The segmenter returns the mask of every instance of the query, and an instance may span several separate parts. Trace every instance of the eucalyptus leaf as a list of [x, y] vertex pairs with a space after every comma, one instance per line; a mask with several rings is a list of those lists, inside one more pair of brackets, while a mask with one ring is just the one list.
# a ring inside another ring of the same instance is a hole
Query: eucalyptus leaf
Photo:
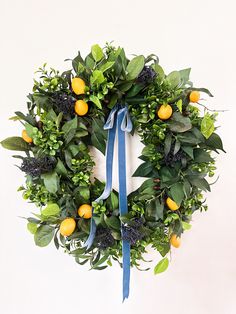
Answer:
[[138, 76], [141, 72], [144, 67], [145, 61], [145, 60], [144, 56], [136, 56], [129, 62], [126, 69], [127, 73], [127, 80], [132, 80], [138, 77]]
[[44, 247], [48, 245], [52, 240], [54, 235], [54, 229], [52, 226], [46, 225], [41, 225], [37, 230], [34, 236], [34, 240], [36, 245], [40, 247]]

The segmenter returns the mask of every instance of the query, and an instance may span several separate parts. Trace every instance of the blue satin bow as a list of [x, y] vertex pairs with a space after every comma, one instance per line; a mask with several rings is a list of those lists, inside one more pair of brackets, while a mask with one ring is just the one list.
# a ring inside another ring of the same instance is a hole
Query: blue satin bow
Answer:
[[[118, 146], [119, 190], [119, 211], [121, 216], [126, 214], [128, 211], [127, 199], [126, 178], [126, 163], [125, 140], [125, 132], [131, 132], [133, 126], [129, 114], [127, 106], [122, 106], [117, 104], [111, 111], [105, 124], [103, 129], [108, 130], [108, 137], [106, 149], [106, 184], [103, 192], [100, 197], [95, 200], [95, 202], [99, 202], [100, 200], [104, 200], [108, 198], [112, 190], [112, 171], [114, 151], [114, 145], [116, 133], [116, 129], [118, 129]], [[130, 269], [130, 243], [125, 240], [122, 241], [123, 269], [123, 302], [129, 295]], [[88, 238], [84, 245], [88, 250], [92, 245], [95, 237], [96, 231], [96, 226], [95, 222], [93, 218], [91, 218], [90, 233]], [[122, 234], [122, 227], [121, 232]]]

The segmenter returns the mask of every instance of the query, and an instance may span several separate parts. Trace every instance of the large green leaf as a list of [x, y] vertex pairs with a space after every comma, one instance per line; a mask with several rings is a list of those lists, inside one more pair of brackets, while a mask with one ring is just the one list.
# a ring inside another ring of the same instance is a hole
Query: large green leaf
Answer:
[[28, 230], [31, 234], [35, 234], [37, 230], [37, 224], [32, 222], [28, 222], [27, 224], [27, 228]]
[[191, 121], [188, 117], [184, 117], [181, 113], [177, 112], [174, 112], [171, 118], [168, 122], [170, 130], [173, 132], [182, 133], [187, 131], [191, 129], [192, 127]]
[[194, 186], [195, 186], [201, 190], [207, 191], [211, 191], [210, 186], [206, 179], [195, 176], [190, 176], [188, 177], [187, 177], [190, 183]]
[[178, 182], [174, 184], [173, 184], [170, 189], [170, 192], [173, 200], [174, 200], [179, 206], [184, 198], [184, 188], [183, 183]]
[[201, 122], [201, 131], [205, 138], [207, 139], [211, 136], [215, 129], [214, 124], [214, 120], [207, 112], [203, 118]]
[[98, 97], [94, 95], [90, 95], [89, 100], [93, 102], [99, 109], [102, 109], [102, 105]]
[[91, 52], [93, 57], [96, 62], [99, 62], [104, 56], [102, 49], [98, 44], [96, 44], [91, 47]]
[[107, 226], [111, 228], [119, 231], [120, 229], [120, 221], [118, 217], [114, 216], [109, 217], [105, 216], [104, 215], [105, 224], [106, 222]]
[[169, 265], [169, 261], [167, 257], [164, 258], [160, 261], [159, 262], [155, 267], [154, 270], [154, 274], [158, 274], [163, 272], [167, 269]]
[[51, 241], [53, 239], [54, 233], [54, 229], [52, 226], [46, 225], [41, 225], [37, 230], [34, 236], [34, 240], [36, 245], [40, 247], [44, 247], [48, 245]]
[[126, 69], [127, 73], [127, 80], [132, 80], [138, 77], [138, 76], [144, 67], [145, 61], [145, 60], [144, 56], [136, 56], [129, 62]]
[[99, 70], [103, 72], [103, 73], [109, 69], [112, 68], [115, 62], [113, 61], [109, 61], [105, 63], [99, 67]]
[[146, 207], [146, 214], [147, 218], [150, 218], [155, 220], [156, 222], [159, 219], [163, 219], [164, 204], [160, 202], [161, 201], [157, 198], [155, 198], [148, 203]]
[[13, 136], [15, 137], [9, 137], [0, 142], [1, 144], [5, 149], [17, 151], [28, 151], [30, 148], [29, 144], [24, 141], [21, 137]]
[[174, 71], [169, 74], [168, 75], [166, 78], [167, 83], [169, 84], [171, 88], [175, 88], [180, 84], [181, 80], [181, 76], [179, 72], [178, 71]]
[[105, 80], [105, 78], [102, 71], [100, 70], [95, 70], [92, 74], [91, 78], [90, 76], [90, 81], [91, 85], [95, 85], [95, 84], [97, 85], [102, 84]]
[[51, 203], [53, 204], [48, 204], [41, 212], [42, 215], [46, 217], [55, 216], [59, 214], [60, 212], [60, 207], [55, 203]]
[[141, 164], [136, 170], [132, 176], [135, 177], [148, 177], [153, 171], [153, 167], [151, 163], [149, 162], [145, 162]]
[[217, 149], [221, 150], [225, 152], [225, 150], [224, 150], [222, 141], [219, 135], [215, 133], [212, 133], [210, 137], [205, 141], [206, 145], [212, 148], [212, 149], [216, 149], [217, 151]]
[[56, 172], [52, 172], [50, 173], [46, 173], [41, 175], [42, 179], [44, 180], [44, 184], [47, 190], [51, 193], [55, 194], [57, 192], [59, 184], [59, 180], [58, 176]]
[[214, 161], [214, 160], [210, 155], [210, 154], [202, 149], [198, 148], [197, 148], [195, 149], [194, 150], [194, 162], [201, 163], [206, 163]]

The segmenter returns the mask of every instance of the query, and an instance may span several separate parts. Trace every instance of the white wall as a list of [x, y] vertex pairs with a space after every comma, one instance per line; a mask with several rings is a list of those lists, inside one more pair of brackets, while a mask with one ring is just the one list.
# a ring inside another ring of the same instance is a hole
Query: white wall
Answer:
[[[0, 272], [0, 312], [4, 314], [25, 314], [106, 313], [213, 314], [232, 314], [236, 313], [235, 296], [236, 280], [235, 195], [236, 161], [235, 138], [236, 115], [235, 92], [235, 8], [235, 1], [203, 0], [156, 1], [100, 0], [83, 1], [79, 0], [64, 1], [0, 0], [0, 33], [1, 37], [0, 62], [0, 130], [0, 138], [20, 134], [20, 125], [7, 119], [17, 110], [24, 111], [27, 92], [31, 91], [33, 72], [46, 61], [53, 67], [64, 69], [69, 65], [63, 63], [63, 59], [74, 56], [79, 48], [85, 54], [93, 43], [103, 44], [107, 41], [114, 40], [117, 45], [125, 46], [127, 53], [147, 54], [155, 52], [159, 55], [161, 63], [167, 71], [192, 66], [192, 78], [196, 86], [207, 86], [214, 94], [216, 98], [206, 101], [210, 108], [230, 110], [219, 116], [218, 123], [221, 127], [219, 133], [224, 141], [227, 154], [218, 156], [218, 172], [221, 177], [208, 196], [209, 212], [195, 215], [192, 230], [184, 234], [182, 247], [173, 253], [171, 266], [167, 272], [157, 276], [150, 272], [132, 271], [130, 299], [121, 305], [121, 271], [117, 266], [102, 272], [90, 271], [75, 264], [73, 259], [51, 246], [43, 249], [34, 246], [32, 237], [26, 230], [24, 221], [18, 216], [26, 216], [34, 207], [27, 204], [15, 190], [23, 181], [23, 174], [11, 165], [16, 161], [11, 158], [11, 153], [1, 149], [1, 171]], [[132, 164], [137, 163], [136, 154], [132, 153]], [[129, 189], [140, 183], [132, 181], [129, 185]], [[160, 258], [157, 254], [151, 254], [155, 262]]]

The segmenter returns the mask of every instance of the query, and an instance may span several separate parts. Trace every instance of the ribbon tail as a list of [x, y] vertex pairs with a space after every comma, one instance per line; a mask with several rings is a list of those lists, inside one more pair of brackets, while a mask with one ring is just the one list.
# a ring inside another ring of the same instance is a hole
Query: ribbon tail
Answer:
[[[126, 162], [125, 139], [125, 132], [122, 128], [122, 122], [124, 119], [126, 114], [125, 110], [118, 113], [117, 123], [118, 125], [118, 153], [119, 175], [119, 204], [120, 216], [124, 215], [128, 213], [127, 195], [126, 180]], [[122, 242], [122, 249], [123, 261], [122, 265], [123, 269], [123, 302], [129, 295], [130, 271], [130, 243], [124, 239]], [[121, 231], [122, 233], [122, 228]]]
[[129, 297], [130, 276], [130, 244], [128, 241], [124, 240], [122, 246], [123, 264], [123, 303], [125, 299]]
[[[111, 122], [109, 119], [109, 123], [112, 123], [112, 127], [108, 130], [108, 138], [106, 146], [106, 184], [103, 192], [100, 197], [95, 200], [95, 202], [99, 202], [100, 200], [104, 200], [108, 198], [111, 192], [112, 188], [112, 169], [113, 165], [114, 147], [116, 132], [116, 120], [116, 113], [114, 110], [112, 117], [115, 121]], [[83, 247], [87, 247], [88, 250], [92, 245], [96, 234], [96, 228], [97, 230], [96, 224], [92, 215], [90, 226], [90, 231], [89, 236], [85, 243], [84, 243]], [[94, 208], [92, 208], [92, 213], [93, 215]]]

